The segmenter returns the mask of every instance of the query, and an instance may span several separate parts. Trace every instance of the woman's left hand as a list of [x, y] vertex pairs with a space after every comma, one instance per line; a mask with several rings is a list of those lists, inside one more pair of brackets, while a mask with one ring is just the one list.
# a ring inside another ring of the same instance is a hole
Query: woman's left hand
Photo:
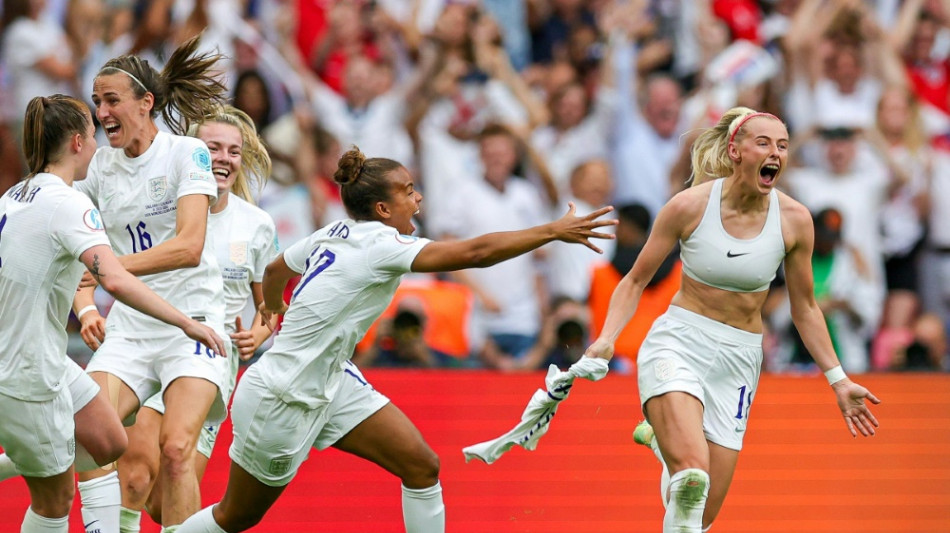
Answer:
[[865, 398], [874, 404], [879, 404], [880, 400], [864, 387], [846, 378], [831, 385], [836, 395], [838, 404], [849, 430], [854, 438], [859, 431], [863, 436], [871, 436], [875, 434], [875, 429], [879, 424], [864, 402]]

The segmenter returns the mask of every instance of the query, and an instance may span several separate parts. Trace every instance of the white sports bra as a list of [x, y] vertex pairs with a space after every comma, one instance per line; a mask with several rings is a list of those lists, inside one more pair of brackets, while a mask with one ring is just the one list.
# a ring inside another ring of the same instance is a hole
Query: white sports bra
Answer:
[[684, 274], [701, 283], [724, 290], [736, 292], [759, 292], [767, 290], [786, 254], [782, 231], [778, 192], [770, 191], [770, 202], [766, 221], [760, 234], [750, 239], [738, 239], [728, 234], [722, 225], [720, 208], [723, 177], [713, 182], [705, 211], [700, 223], [688, 238], [681, 242], [681, 258]]

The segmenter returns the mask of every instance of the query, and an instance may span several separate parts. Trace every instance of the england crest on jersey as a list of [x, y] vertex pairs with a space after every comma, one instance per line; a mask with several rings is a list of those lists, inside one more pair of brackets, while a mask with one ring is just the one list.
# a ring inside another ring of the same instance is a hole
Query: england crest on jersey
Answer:
[[148, 198], [154, 202], [158, 202], [164, 198], [167, 192], [167, 182], [166, 177], [162, 176], [162, 177], [153, 178], [148, 181], [147, 188]]
[[229, 258], [232, 263], [238, 266], [242, 266], [247, 263], [248, 255], [248, 244], [245, 240], [240, 242], [229, 242]]

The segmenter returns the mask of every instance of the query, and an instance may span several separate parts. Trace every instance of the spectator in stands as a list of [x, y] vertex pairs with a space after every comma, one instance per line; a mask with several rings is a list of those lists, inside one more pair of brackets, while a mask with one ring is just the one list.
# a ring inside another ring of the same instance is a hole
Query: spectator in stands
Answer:
[[[582, 303], [587, 301], [592, 270], [595, 263], [602, 261], [604, 256], [612, 257], [614, 249], [614, 241], [608, 241], [603, 245], [604, 255], [597, 254], [589, 250], [578, 250], [552, 242], [546, 249], [548, 256], [548, 268], [547, 277], [550, 291], [553, 297], [565, 296]], [[609, 203], [613, 190], [613, 182], [608, 164], [605, 160], [595, 159], [579, 164], [570, 175], [570, 194], [556, 202], [552, 202], [549, 210], [553, 218], [562, 210], [563, 202], [574, 201], [579, 213], [591, 212]]]
[[[678, 82], [668, 75], [657, 74], [641, 77], [637, 71], [637, 45], [628, 41], [630, 36], [639, 30], [635, 27], [620, 29], [611, 37], [619, 41], [613, 55], [613, 65], [617, 94], [617, 114], [613, 141], [611, 147], [611, 158], [614, 170], [615, 188], [614, 198], [616, 203], [641, 203], [652, 212], [657, 212], [673, 193], [682, 188], [682, 183], [671, 184], [671, 170], [679, 152], [680, 114], [682, 103], [682, 90]], [[650, 20], [644, 14], [644, 21]]]
[[[845, 244], [842, 239], [843, 215], [836, 209], [827, 207], [814, 215], [815, 244], [812, 258], [815, 298], [824, 316], [835, 351], [844, 370], [854, 373], [864, 373], [870, 368], [868, 346], [879, 321], [883, 294], [880, 285], [875, 283], [867, 262], [855, 247]], [[813, 361], [795, 328], [788, 317], [789, 361], [793, 366], [812, 365]], [[787, 306], [783, 312], [790, 312]]]
[[803, 0], [785, 37], [785, 43], [792, 74], [792, 81], [787, 95], [786, 108], [793, 131], [800, 132], [812, 127], [844, 126], [851, 128], [868, 128], [874, 124], [875, 110], [884, 86], [906, 85], [906, 78], [898, 56], [865, 4], [858, 2], [823, 2], [819, 0]]
[[[919, 110], [919, 100], [909, 88], [895, 87], [885, 91], [878, 106], [876, 127], [869, 131], [868, 137], [875, 146], [878, 158], [891, 177], [887, 200], [881, 209], [882, 246], [887, 294], [882, 315], [881, 328], [875, 340], [875, 346], [880, 342], [887, 343], [890, 336], [904, 337], [910, 335], [915, 319], [921, 311], [919, 294], [918, 266], [924, 243], [928, 193], [932, 170], [932, 151], [928, 145]], [[872, 365], [877, 369], [879, 357], [872, 357]]]
[[46, 6], [45, 0], [9, 0], [4, 2], [2, 29], [2, 60], [12, 83], [10, 89], [12, 98], [9, 104], [10, 122], [17, 149], [21, 151], [23, 118], [27, 105], [32, 98], [39, 95], [60, 94], [74, 95], [79, 93], [78, 81], [79, 65], [83, 58], [78, 56], [67, 37], [62, 26], [43, 17]]
[[[448, 213], [452, 213], [451, 222], [442, 237], [463, 239], [488, 232], [531, 227], [547, 219], [539, 192], [535, 186], [513, 174], [518, 161], [517, 140], [509, 130], [501, 126], [488, 126], [482, 133], [479, 140], [483, 174], [480, 179], [463, 182], [447, 201]], [[537, 342], [546, 303], [547, 291], [542, 275], [531, 255], [524, 255], [484, 269], [468, 270], [454, 273], [458, 280], [471, 288], [476, 297], [475, 320], [501, 351], [502, 355], [485, 362], [489, 367], [501, 367], [523, 356]]]
[[786, 181], [792, 196], [814, 213], [830, 206], [840, 211], [844, 220], [842, 232], [844, 242], [857, 248], [868, 265], [874, 279], [884, 287], [882, 234], [880, 230], [882, 209], [886, 202], [890, 181], [889, 175], [878, 165], [869, 165], [859, 158], [859, 137], [864, 137], [860, 131], [845, 126], [819, 130], [821, 159], [812, 166], [790, 169]]

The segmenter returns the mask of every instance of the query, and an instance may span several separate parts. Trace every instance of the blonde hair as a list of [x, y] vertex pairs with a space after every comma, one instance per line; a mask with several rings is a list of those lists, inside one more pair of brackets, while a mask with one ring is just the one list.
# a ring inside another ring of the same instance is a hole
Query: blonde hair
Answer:
[[249, 202], [254, 203], [253, 197], [251, 193], [251, 182], [250, 175], [254, 177], [259, 193], [270, 176], [272, 165], [271, 158], [258, 134], [252, 119], [244, 112], [230, 105], [225, 105], [200, 120], [192, 123], [188, 128], [187, 135], [198, 138], [198, 133], [202, 125], [212, 122], [230, 125], [236, 128], [240, 131], [242, 139], [242, 163], [232, 188], [231, 192]]
[[694, 142], [691, 149], [691, 158], [692, 174], [690, 180], [691, 186], [695, 186], [708, 180], [731, 175], [735, 168], [734, 163], [728, 153], [728, 145], [737, 139], [741, 140], [745, 123], [755, 116], [769, 117], [778, 120], [775, 116], [768, 113], [762, 113], [746, 107], [735, 107], [724, 113], [716, 125], [703, 131]]

